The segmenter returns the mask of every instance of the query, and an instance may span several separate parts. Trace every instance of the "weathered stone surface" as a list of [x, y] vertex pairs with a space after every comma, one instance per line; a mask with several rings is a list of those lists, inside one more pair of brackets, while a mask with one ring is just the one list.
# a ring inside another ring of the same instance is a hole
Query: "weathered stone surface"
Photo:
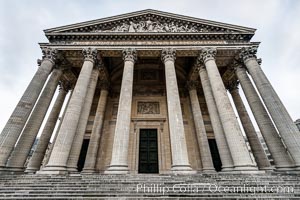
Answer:
[[129, 138], [131, 115], [132, 91], [133, 86], [133, 82], [134, 64], [137, 58], [136, 51], [135, 49], [123, 49], [124, 68], [120, 95], [119, 102], [116, 126], [113, 145], [112, 156], [111, 162], [109, 167], [105, 173], [110, 173], [115, 174], [122, 173], [120, 174], [128, 173], [128, 150]]
[[234, 165], [236, 171], [240, 171], [257, 170], [257, 169], [251, 158], [249, 153], [244, 139], [242, 133], [226, 92], [226, 90], [215, 62], [214, 58], [216, 54], [216, 50], [211, 48], [212, 49], [203, 49], [201, 54], [199, 58], [201, 63], [202, 61], [206, 68], [212, 89], [213, 95], [214, 96], [226, 137], [230, 150]]
[[27, 120], [39, 96], [44, 84], [54, 65], [54, 61], [56, 60], [56, 51], [46, 47], [43, 51], [43, 60], [41, 64], [28, 86], [13, 112], [5, 126], [0, 135], [0, 168], [5, 167], [7, 161], [9, 156], [13, 149], [15, 144], [16, 143]]
[[27, 159], [27, 157], [38, 133], [41, 125], [47, 112], [54, 94], [56, 90], [58, 83], [62, 74], [62, 69], [54, 69], [44, 89], [41, 94], [39, 99], [23, 131], [21, 136], [18, 141], [18, 142], [13, 151], [7, 163], [7, 167], [12, 171], [24, 171], [24, 165]]
[[67, 164], [67, 168], [69, 172], [77, 172], [77, 164], [79, 159], [80, 153], [82, 147], [85, 131], [86, 133], [86, 128], [88, 121], [88, 117], [89, 117], [92, 104], [96, 87], [98, 79], [99, 73], [98, 69], [93, 69], [87, 91], [86, 95], [80, 116], [77, 128], [73, 142], [70, 152]]
[[236, 74], [239, 80], [253, 114], [255, 118], [259, 128], [270, 152], [274, 160], [275, 166], [277, 170], [284, 170], [289, 169], [294, 166], [293, 161], [290, 157], [285, 148], [266, 110], [259, 97], [246, 72], [246, 68], [238, 66], [236, 69]]
[[97, 50], [93, 49], [84, 49], [83, 51], [85, 58], [80, 74], [77, 81], [69, 104], [55, 143], [47, 165], [40, 173], [58, 174], [62, 173], [66, 173], [67, 162], [73, 141], [76, 131], [85, 97], [86, 95], [88, 86], [94, 65]]
[[43, 160], [53, 132], [60, 112], [66, 96], [68, 89], [62, 87], [59, 89], [59, 93], [56, 99], [50, 114], [48, 118], [35, 150], [33, 154], [30, 159], [25, 172], [30, 173], [31, 173], [35, 172], [39, 170]]

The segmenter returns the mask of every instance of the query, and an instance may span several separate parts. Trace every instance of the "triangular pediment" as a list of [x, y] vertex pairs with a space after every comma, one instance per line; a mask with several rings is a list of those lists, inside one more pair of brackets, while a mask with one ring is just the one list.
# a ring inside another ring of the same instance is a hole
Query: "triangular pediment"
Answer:
[[232, 34], [236, 33], [249, 34], [254, 34], [255, 29], [207, 20], [190, 17], [154, 10], [149, 9], [125, 14], [79, 23], [45, 30], [46, 35], [69, 33], [98, 33], [103, 34], [108, 33], [123, 34], [121, 33], [134, 34], [138, 33], [140, 34], [147, 33], [145, 34], [153, 33], [157, 34], [161, 33], [164, 34], [193, 33], [201, 33], [199, 34], [208, 33], [223, 33]]

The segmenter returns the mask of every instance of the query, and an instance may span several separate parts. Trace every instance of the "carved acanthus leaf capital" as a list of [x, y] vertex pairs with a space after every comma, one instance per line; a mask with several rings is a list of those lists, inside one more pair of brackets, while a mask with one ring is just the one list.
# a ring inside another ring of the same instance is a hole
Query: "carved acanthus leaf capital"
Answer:
[[186, 86], [188, 90], [197, 90], [199, 88], [200, 84], [198, 81], [193, 81], [189, 80], [191, 81], [187, 81]]
[[262, 63], [262, 58], [258, 58], [257, 61], [260, 66]]
[[231, 69], [235, 71], [239, 68], [243, 68], [246, 69], [245, 65], [238, 59], [234, 59], [234, 60], [230, 66]]
[[42, 59], [44, 60], [48, 60], [52, 62], [52, 63], [56, 63], [55, 62], [57, 59], [57, 55], [58, 51], [59, 50], [48, 47], [45, 47], [43, 48], [42, 49], [42, 55], [43, 53]]
[[176, 58], [176, 50], [172, 48], [165, 48], [163, 49], [162, 50], [161, 57], [163, 62], [165, 62], [169, 60], [173, 61], [174, 62]]
[[216, 54], [217, 52], [216, 48], [204, 48], [202, 49], [201, 50], [201, 51], [197, 59], [198, 62], [200, 63], [204, 63], [209, 60], [211, 59], [215, 59]]
[[67, 92], [73, 87], [71, 83], [69, 81], [63, 80], [64, 81], [59, 81], [59, 91], [63, 90]]
[[242, 48], [239, 54], [239, 58], [243, 61], [245, 62], [246, 61], [249, 59], [254, 58], [256, 59], [257, 47], [253, 47], [255, 46], [251, 47], [246, 47]]
[[136, 49], [132, 48], [127, 48], [122, 51], [123, 56], [123, 60], [126, 61], [130, 61], [134, 63], [136, 62], [137, 58], [137, 53]]
[[232, 80], [228, 82], [226, 86], [227, 86], [227, 89], [231, 92], [238, 89], [239, 81], [237, 80]]
[[86, 48], [82, 50], [83, 55], [85, 60], [88, 60], [92, 62], [95, 62], [97, 57], [97, 49], [93, 48]]

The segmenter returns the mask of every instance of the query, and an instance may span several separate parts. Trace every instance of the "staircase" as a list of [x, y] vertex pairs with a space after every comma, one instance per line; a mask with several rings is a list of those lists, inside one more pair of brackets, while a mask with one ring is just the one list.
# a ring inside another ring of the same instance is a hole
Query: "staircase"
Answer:
[[130, 199], [145, 198], [178, 199], [182, 198], [201, 199], [281, 199], [300, 199], [300, 175], [275, 174], [277, 173], [251, 175], [247, 174], [218, 174], [175, 175], [149, 175], [145, 174], [133, 175], [80, 175], [78, 174], [65, 176], [61, 175], [0, 175], [0, 199]]

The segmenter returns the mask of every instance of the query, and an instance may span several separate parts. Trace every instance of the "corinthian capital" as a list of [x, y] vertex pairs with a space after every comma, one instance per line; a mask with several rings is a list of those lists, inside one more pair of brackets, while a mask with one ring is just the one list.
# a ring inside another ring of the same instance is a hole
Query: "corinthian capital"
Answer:
[[54, 49], [49, 47], [46, 47], [42, 48], [42, 55], [43, 53], [42, 59], [44, 60], [48, 60], [54, 63], [55, 63], [55, 62], [57, 58], [57, 51], [58, 53], [57, 49]]
[[232, 80], [230, 81], [226, 84], [227, 88], [229, 91], [230, 92], [231, 92], [238, 89], [239, 82], [236, 80]]
[[126, 61], [130, 61], [134, 63], [136, 62], [137, 58], [137, 53], [136, 49], [132, 48], [127, 48], [122, 51], [123, 56], [123, 60]]
[[200, 54], [197, 59], [200, 63], [204, 63], [209, 60], [211, 59], [215, 59], [216, 54], [217, 52], [216, 48], [205, 48], [201, 49], [201, 50]]
[[239, 54], [239, 58], [243, 61], [245, 62], [246, 61], [249, 59], [254, 58], [256, 59], [257, 47], [245, 47], [247, 48], [242, 48]]
[[92, 62], [96, 62], [95, 61], [97, 57], [97, 49], [93, 48], [86, 48], [82, 50], [83, 55], [85, 60], [88, 60]]
[[168, 60], [175, 61], [176, 57], [176, 50], [172, 48], [164, 48], [163, 50], [162, 48], [162, 52], [161, 57], [163, 62], [166, 62]]

